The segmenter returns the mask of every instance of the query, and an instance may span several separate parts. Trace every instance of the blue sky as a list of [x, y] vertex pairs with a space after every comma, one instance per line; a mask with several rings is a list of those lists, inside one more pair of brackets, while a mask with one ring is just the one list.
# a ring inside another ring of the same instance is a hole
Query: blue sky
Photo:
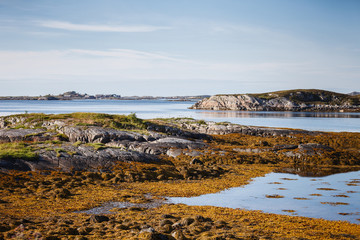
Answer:
[[176, 0], [61, 0], [57, 1], [43, 0], [0, 0], [0, 95], [31, 95], [58, 94], [72, 89], [82, 93], [114, 93], [124, 95], [151, 95], [158, 96], [233, 93], [251, 93], [300, 88], [317, 88], [347, 93], [360, 89], [360, 1], [356, 0]]

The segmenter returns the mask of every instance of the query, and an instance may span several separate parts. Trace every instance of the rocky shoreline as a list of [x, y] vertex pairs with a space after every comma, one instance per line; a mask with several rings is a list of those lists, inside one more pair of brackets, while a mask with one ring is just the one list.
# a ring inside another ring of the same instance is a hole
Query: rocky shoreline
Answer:
[[[60, 119], [37, 122], [27, 122], [27, 116], [15, 117], [0, 117], [0, 143], [32, 142], [37, 143], [33, 153], [37, 154], [37, 159], [0, 159], [0, 169], [25, 170], [39, 170], [60, 169], [64, 171], [75, 170], [89, 170], [101, 168], [105, 171], [111, 169], [116, 162], [132, 162], [155, 163], [159, 161], [158, 155], [166, 155], [170, 157], [176, 157], [182, 154], [193, 157], [204, 155], [200, 151], [208, 146], [203, 140], [211, 140], [213, 134], [222, 135], [234, 133], [263, 137], [287, 137], [297, 134], [318, 135], [323, 133], [298, 130], [269, 128], [245, 126], [227, 123], [202, 122], [186, 119], [179, 119], [174, 123], [167, 123], [167, 125], [152, 123], [147, 126], [147, 134], [140, 133], [96, 126], [79, 126]], [[234, 151], [243, 152], [277, 151], [286, 149], [290, 151], [288, 155], [301, 156], [300, 153], [290, 153], [295, 149], [307, 149], [307, 153], [313, 149], [332, 150], [320, 144], [302, 144], [298, 145], [286, 145], [264, 150], [254, 149], [233, 149]], [[57, 145], [50, 141], [60, 141]], [[17, 128], [21, 125], [25, 128]]]
[[288, 91], [283, 91], [259, 94], [240, 94], [216, 95], [203, 99], [196, 103], [190, 108], [195, 109], [222, 110], [251, 111], [300, 111], [323, 112], [360, 112], [360, 106], [359, 95], [354, 95], [354, 96], [321, 90], [290, 90]]
[[[262, 213], [255, 211], [210, 207], [196, 207], [174, 204], [159, 204], [167, 197], [187, 197], [216, 192], [229, 188], [248, 184], [251, 179], [281, 168], [289, 172], [294, 171], [299, 174], [327, 175], [327, 171], [319, 171], [319, 165], [336, 166], [338, 171], [360, 167], [359, 133], [332, 133], [287, 129], [264, 128], [238, 125], [229, 123], [217, 123], [185, 118], [144, 120], [137, 118], [134, 114], [126, 116], [90, 113], [74, 113], [57, 115], [27, 114], [0, 117], [0, 239], [128, 239], [327, 239], [334, 237], [340, 239], [345, 235], [355, 239], [360, 237], [358, 225], [348, 223]], [[89, 212], [85, 211], [103, 205], [107, 212]]]

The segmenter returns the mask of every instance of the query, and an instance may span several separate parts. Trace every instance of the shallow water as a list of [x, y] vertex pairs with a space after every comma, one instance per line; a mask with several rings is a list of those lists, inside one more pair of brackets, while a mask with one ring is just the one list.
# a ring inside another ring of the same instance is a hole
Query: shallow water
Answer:
[[197, 119], [202, 119], [211, 121], [222, 122], [226, 121], [244, 125], [292, 128], [319, 131], [341, 131], [360, 132], [360, 113], [329, 113], [307, 112], [260, 112], [238, 111], [221, 111], [197, 110], [187, 109], [195, 102], [183, 102], [160, 100], [80, 100], [64, 101], [10, 100], [0, 100], [0, 116], [7, 115], [25, 113], [42, 113], [53, 114], [77, 112], [96, 112], [114, 114], [125, 114], [136, 113], [138, 117], [147, 119], [154, 118], [189, 117]]
[[360, 224], [360, 171], [353, 171], [355, 172], [341, 173], [319, 178], [311, 177], [301, 177], [297, 175], [284, 173], [270, 173], [263, 177], [256, 178], [248, 185], [241, 187], [233, 188], [213, 194], [208, 194], [190, 198], [182, 198], [176, 197], [167, 199], [169, 203], [181, 203], [189, 205], [212, 206], [247, 209], [250, 210], [262, 210], [263, 212], [317, 218], [323, 218], [329, 220], [341, 220], [350, 222]]

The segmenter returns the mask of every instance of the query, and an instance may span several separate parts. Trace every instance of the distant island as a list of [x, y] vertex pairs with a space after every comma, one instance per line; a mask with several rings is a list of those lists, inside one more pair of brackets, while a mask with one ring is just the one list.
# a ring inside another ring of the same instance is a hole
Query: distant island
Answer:
[[357, 91], [349, 94], [345, 94], [322, 90], [316, 89], [296, 89], [294, 90], [279, 91], [257, 94], [227, 94], [215, 95], [201, 100], [194, 104], [190, 109], [224, 110], [262, 111], [315, 111], [338, 112], [360, 112], [360, 96]]
[[116, 94], [98, 94], [94, 95], [84, 94], [77, 93], [76, 91], [70, 91], [57, 95], [52, 95], [50, 94], [42, 96], [4, 96], [0, 97], [0, 100], [78, 100], [87, 99], [110, 100], [150, 100], [163, 99], [177, 101], [190, 101], [202, 99], [211, 96], [209, 95], [187, 96], [175, 96], [165, 97], [155, 96], [157, 97], [151, 96], [123, 96]]

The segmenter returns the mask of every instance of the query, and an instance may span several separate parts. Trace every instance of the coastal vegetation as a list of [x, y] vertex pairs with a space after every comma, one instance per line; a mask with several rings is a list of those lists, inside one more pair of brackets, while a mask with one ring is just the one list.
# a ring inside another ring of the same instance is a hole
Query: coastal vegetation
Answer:
[[[34, 114], [13, 115], [1, 118], [0, 141], [0, 239], [210, 239], [355, 239], [360, 237], [359, 225], [346, 222], [262, 213], [262, 212], [227, 208], [186, 206], [181, 204], [164, 204], [165, 197], [190, 197], [219, 191], [248, 184], [254, 177], [263, 176], [270, 172], [288, 170], [301, 175], [302, 171], [313, 176], [328, 175], [332, 170], [345, 171], [360, 168], [360, 133], [331, 133], [288, 130], [275, 131], [271, 129], [223, 134], [201, 134], [199, 130], [213, 125], [216, 129], [239, 129], [229, 123], [217, 124], [191, 119], [165, 119], [143, 120], [132, 114], [127, 116], [91, 113], [73, 113], [56, 115]], [[111, 207], [107, 215], [101, 210], [92, 215], [82, 211], [105, 205], [113, 202], [127, 203], [121, 208]], [[104, 162], [104, 165], [91, 165], [93, 160], [86, 161], [79, 157], [86, 153], [87, 158], [92, 158], [93, 150], [96, 162]], [[111, 159], [111, 152], [129, 154], [126, 159]], [[30, 165], [32, 169], [24, 171], [16, 168], [20, 163]], [[281, 198], [283, 195], [269, 194], [267, 198]], [[330, 205], [342, 205], [340, 201], [322, 203]], [[57, 161], [55, 165], [49, 163], [45, 159]], [[63, 164], [78, 162], [68, 167]], [[332, 191], [322, 187], [321, 191]], [[146, 156], [150, 161], [142, 161]], [[358, 184], [355, 179], [351, 184]]]
[[[12, 128], [32, 128], [36, 127], [41, 128], [44, 122], [44, 121], [59, 120], [64, 120], [65, 123], [78, 125], [81, 126], [92, 126], [107, 127], [115, 129], [124, 130], [142, 130], [146, 129], [145, 121], [137, 117], [135, 113], [127, 115], [115, 115], [100, 113], [92, 113], [74, 112], [76, 113], [62, 114], [45, 114], [41, 113], [21, 114], [14, 115], [3, 117], [4, 126], [8, 125]], [[21, 121], [21, 125], [19, 122], [16, 121]]]

